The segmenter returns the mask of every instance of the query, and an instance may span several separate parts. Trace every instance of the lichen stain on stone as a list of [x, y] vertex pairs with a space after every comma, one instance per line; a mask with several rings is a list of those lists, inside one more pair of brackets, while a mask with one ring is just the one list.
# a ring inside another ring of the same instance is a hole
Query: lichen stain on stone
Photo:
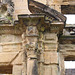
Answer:
[[32, 72], [32, 75], [38, 75], [38, 69], [37, 64], [37, 60], [36, 61], [35, 59], [34, 64]]

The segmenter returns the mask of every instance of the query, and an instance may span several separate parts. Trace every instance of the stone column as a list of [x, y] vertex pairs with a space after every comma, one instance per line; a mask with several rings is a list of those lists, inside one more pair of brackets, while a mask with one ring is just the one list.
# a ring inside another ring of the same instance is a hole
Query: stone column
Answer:
[[30, 25], [32, 26], [27, 26], [26, 33], [26, 39], [27, 43], [26, 43], [25, 47], [27, 51], [27, 75], [38, 75], [37, 61], [37, 50], [38, 46], [37, 48], [38, 44], [37, 45], [38, 37], [38, 31], [36, 27], [37, 26], [34, 26]]

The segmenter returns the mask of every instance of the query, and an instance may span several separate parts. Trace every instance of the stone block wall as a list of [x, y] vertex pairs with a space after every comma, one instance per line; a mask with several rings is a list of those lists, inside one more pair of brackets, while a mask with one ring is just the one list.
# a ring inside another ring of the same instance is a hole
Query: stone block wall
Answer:
[[[5, 67], [5, 69], [2, 68], [2, 70], [0, 70], [0, 73], [7, 73], [7, 74], [10, 74], [10, 71], [9, 68], [8, 68], [9, 66], [12, 66], [16, 64], [22, 65], [22, 52], [21, 51], [22, 51], [22, 37], [21, 37], [21, 34], [15, 33], [15, 30], [18, 30], [14, 28], [12, 26], [0, 26], [0, 69], [1, 69], [2, 66]], [[12, 68], [12, 72], [13, 72], [13, 68]], [[8, 66], [8, 67], [7, 66]], [[1, 72], [2, 71], [2, 72]]]

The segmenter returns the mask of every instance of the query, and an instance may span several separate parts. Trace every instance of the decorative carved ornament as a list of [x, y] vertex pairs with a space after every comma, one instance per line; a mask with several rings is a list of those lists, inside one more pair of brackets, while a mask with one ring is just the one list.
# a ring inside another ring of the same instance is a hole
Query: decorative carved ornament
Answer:
[[12, 23], [13, 19], [12, 17], [14, 9], [14, 5], [12, 1], [13, 0], [0, 0], [0, 23]]

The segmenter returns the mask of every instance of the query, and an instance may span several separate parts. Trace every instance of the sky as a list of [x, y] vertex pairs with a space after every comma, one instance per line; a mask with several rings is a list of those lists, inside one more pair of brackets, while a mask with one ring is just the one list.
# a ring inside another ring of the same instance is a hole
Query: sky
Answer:
[[75, 15], [63, 15], [67, 17], [67, 19], [66, 23], [69, 24], [75, 24]]
[[75, 61], [65, 61], [65, 69], [75, 69]]

